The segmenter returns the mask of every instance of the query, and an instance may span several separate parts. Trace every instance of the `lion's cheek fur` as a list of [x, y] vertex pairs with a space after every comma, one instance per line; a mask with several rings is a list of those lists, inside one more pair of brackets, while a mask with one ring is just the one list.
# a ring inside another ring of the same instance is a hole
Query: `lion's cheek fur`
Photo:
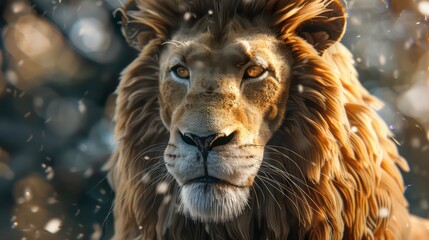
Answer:
[[[272, 78], [268, 78], [263, 82], [258, 82], [249, 84], [243, 88], [243, 95], [247, 101], [246, 105], [253, 111], [248, 111], [247, 117], [251, 118], [251, 116], [259, 116], [263, 118], [257, 120], [259, 126], [258, 133], [263, 140], [260, 144], [265, 144], [272, 137], [273, 133], [277, 130], [284, 118], [286, 110], [286, 104], [288, 97], [288, 80], [287, 75], [282, 77], [282, 82], [280, 83], [276, 80]], [[252, 125], [246, 124], [246, 126], [255, 126], [255, 124]], [[264, 115], [260, 115], [261, 111]]]
[[183, 99], [186, 94], [186, 87], [182, 84], [172, 81], [165, 81], [160, 84], [160, 92], [159, 101], [160, 113], [161, 119], [166, 127], [170, 130], [172, 119], [173, 111], [179, 106]]

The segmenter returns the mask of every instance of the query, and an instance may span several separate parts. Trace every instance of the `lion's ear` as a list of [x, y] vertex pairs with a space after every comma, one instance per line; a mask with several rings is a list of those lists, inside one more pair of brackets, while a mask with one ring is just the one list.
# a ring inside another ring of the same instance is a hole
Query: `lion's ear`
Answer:
[[303, 38], [308, 42], [313, 45], [316, 50], [321, 54], [329, 47], [341, 39], [345, 30], [346, 20], [346, 15], [343, 7], [341, 3], [337, 0], [333, 0], [328, 2], [325, 6], [324, 10], [316, 17], [303, 22], [296, 30], [296, 34]]
[[139, 22], [133, 20], [133, 16], [137, 16], [139, 11], [139, 10], [135, 1], [131, 0], [126, 3], [122, 8], [117, 9], [115, 13], [121, 13], [122, 32], [128, 44], [138, 50], [141, 50], [146, 43], [155, 37], [152, 31]]
[[144, 1], [128, 0], [127, 4], [116, 11], [122, 14], [122, 32], [129, 45], [138, 50], [142, 50], [145, 45], [152, 39], [157, 38], [164, 40], [166, 39], [174, 24], [177, 24], [176, 17], [177, 12], [173, 9], [178, 6], [173, 6], [172, 1], [152, 0]]

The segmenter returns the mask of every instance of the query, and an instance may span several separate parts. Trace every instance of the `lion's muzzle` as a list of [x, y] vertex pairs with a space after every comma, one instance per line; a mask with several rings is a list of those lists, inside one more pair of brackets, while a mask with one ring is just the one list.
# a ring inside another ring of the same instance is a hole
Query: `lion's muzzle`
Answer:
[[201, 154], [204, 162], [204, 170], [205, 176], [208, 176], [207, 163], [208, 152], [212, 150], [213, 148], [218, 146], [225, 145], [231, 142], [235, 135], [235, 131], [227, 136], [226, 134], [222, 133], [211, 134], [211, 135], [203, 137], [195, 135], [196, 134], [188, 133], [182, 134], [180, 131], [179, 133], [182, 139], [186, 144], [191, 145], [197, 147], [198, 150]]

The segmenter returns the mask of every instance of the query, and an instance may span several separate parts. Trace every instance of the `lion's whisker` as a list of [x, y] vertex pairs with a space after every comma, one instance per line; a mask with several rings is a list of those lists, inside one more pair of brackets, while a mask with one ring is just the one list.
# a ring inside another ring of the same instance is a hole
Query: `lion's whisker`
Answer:
[[[322, 193], [318, 190], [313, 187], [312, 187], [305, 181], [287, 172], [286, 169], [284, 170], [272, 165], [268, 162], [264, 161], [262, 166], [260, 167], [267, 167], [271, 168], [276, 171], [272, 171], [271, 173], [276, 174], [283, 178], [286, 182], [290, 182], [289, 181], [296, 186], [296, 188], [309, 198], [315, 205], [316, 206], [317, 205], [311, 197], [312, 196], [309, 196], [307, 192], [302, 189], [297, 183], [290, 178], [291, 177], [295, 179], [305, 186], [308, 189], [310, 189], [319, 194], [322, 195]], [[273, 159], [269, 159], [271, 160], [278, 161], [274, 159]], [[282, 166], [283, 168], [285, 167], [283, 166]]]
[[[295, 192], [289, 189], [285, 186], [281, 186], [282, 188], [292, 194], [295, 198], [295, 202], [293, 202], [293, 201], [290, 197], [283, 193], [283, 195], [289, 199], [295, 207], [296, 205], [297, 207], [297, 203], [296, 201], [297, 199], [305, 202], [308, 207], [314, 211], [322, 215], [322, 216], [324, 215], [320, 208], [316, 209], [317, 206], [315, 202], [310, 198], [310, 199], [315, 205], [315, 207], [312, 206], [308, 203], [307, 199], [296, 195]], [[264, 176], [265, 180], [270, 181], [274, 183], [279, 183], [273, 179], [267, 178], [269, 177], [265, 177]], [[300, 212], [298, 208], [295, 209], [297, 209], [298, 217], [300, 217]], [[331, 224], [330, 220], [329, 219], [325, 219], [330, 223]], [[263, 177], [262, 175], [261, 177]], [[300, 190], [299, 188], [298, 190]]]
[[[140, 173], [135, 175], [134, 177], [130, 179], [125, 183], [123, 184], [126, 185], [128, 188], [128, 186], [131, 182], [134, 179], [140, 175], [141, 174], [146, 172], [144, 171], [140, 172]], [[134, 184], [133, 188], [132, 186], [131, 189], [133, 191], [135, 191], [137, 187], [141, 186], [138, 184]], [[126, 195], [124, 195], [118, 200], [123, 201], [125, 199]], [[155, 182], [160, 178], [163, 176], [161, 175], [153, 179], [154, 181], [155, 179]], [[152, 183], [146, 187], [146, 189], [150, 187], [153, 183]], [[113, 203], [112, 206], [114, 205]]]
[[262, 189], [259, 185], [257, 181], [254, 181], [255, 186], [259, 188], [261, 195], [262, 193], [263, 201], [267, 200], [266, 199], [266, 197], [263, 190]]
[[254, 184], [256, 184], [256, 182], [253, 182], [255, 183], [250, 186], [250, 190], [251, 188], [254, 194], [254, 198], [256, 199], [257, 208], [259, 209], [260, 207], [259, 198], [258, 200], [258, 195], [254, 186]]
[[301, 169], [301, 167], [291, 158], [287, 155], [281, 152], [280, 151], [273, 148], [267, 147], [267, 149], [270, 149], [274, 151], [278, 154], [285, 157], [293, 163], [296, 167], [303, 178], [304, 180], [305, 178], [305, 176]]
[[[295, 179], [309, 189], [310, 189], [320, 194], [322, 194], [321, 192], [314, 188], [309, 185], [308, 183], [297, 177], [292, 174], [288, 173], [288, 172], [271, 165], [269, 163], [265, 163], [268, 165], [264, 167], [269, 167], [276, 171], [271, 172], [274, 174], [280, 175], [279, 176], [286, 180], [290, 180], [296, 187], [300, 188], [305, 194], [305, 191], [291, 179], [289, 178], [291, 177]], [[309, 195], [308, 197], [310, 197]]]
[[[301, 180], [298, 178], [297, 178], [293, 175], [286, 172], [284, 172], [280, 169], [279, 169], [274, 166], [269, 165], [269, 163], [265, 163], [268, 164], [260, 167], [270, 167], [274, 170], [277, 170], [275, 171], [266, 172], [271, 176], [271, 174], [276, 174], [282, 178], [290, 185], [291, 189], [293, 188], [290, 184], [292, 183], [298, 191], [299, 191], [307, 197], [308, 198], [303, 197], [303, 198], [300, 197], [295, 195], [295, 197], [297, 197], [306, 202], [307, 205], [311, 207], [308, 202], [308, 199], [313, 203], [315, 207], [319, 207], [317, 205], [308, 193], [305, 191], [290, 178], [288, 177], [293, 177], [297, 179], [297, 180]], [[306, 185], [308, 188], [312, 188], [313, 189], [321, 194], [320, 192], [310, 186]], [[295, 193], [293, 190], [291, 193]], [[278, 172], [279, 170], [280, 172], [280, 173]]]
[[[264, 161], [263, 164], [267, 164], [268, 167], [270, 167], [274, 168], [275, 172], [276, 173], [281, 174], [279, 173], [285, 174], [287, 178], [292, 177], [294, 178], [308, 188], [309, 188], [315, 191], [318, 191], [318, 190], [310, 186], [305, 179], [298, 178], [298, 177], [288, 172], [284, 165], [278, 160], [277, 159], [269, 158], [265, 158], [265, 160], [268, 160], [273, 161], [279, 163], [282, 167], [284, 169], [281, 169], [271, 164], [267, 161]], [[321, 192], [317, 192], [319, 193]]]
[[[287, 184], [289, 185], [290, 189], [285, 186], [282, 186], [286, 189], [291, 191], [291, 193], [294, 193], [293, 188], [290, 184], [291, 182], [295, 184], [287, 175], [277, 175], [279, 176], [283, 179], [284, 179]], [[272, 177], [271, 173], [275, 173], [277, 172], [269, 171], [268, 173], [268, 171], [264, 171], [264, 168], [267, 167], [268, 167], [268, 169], [266, 170], [270, 170], [269, 167], [272, 167], [269, 165], [261, 165], [261, 170], [265, 175], [269, 174], [268, 175], [273, 178], [273, 175]], [[279, 185], [281, 184], [279, 183], [278, 183]]]
[[[296, 152], [286, 147], [282, 146], [273, 145], [269, 145], [270, 148], [274, 148], [273, 147], [282, 149], [290, 152], [297, 156], [301, 159], [309, 163], [313, 163], [311, 161], [306, 159], [302, 156]], [[342, 183], [335, 179], [334, 179], [326, 174], [322, 172], [320, 172], [321, 175], [326, 177], [330, 179], [332, 181], [338, 183]], [[353, 186], [348, 186], [351, 188], [356, 191], [360, 193], [363, 193], [359, 189]], [[287, 157], [290, 160], [292, 160], [289, 156], [285, 155], [283, 156]], [[343, 162], [339, 162], [343, 165], [345, 164]]]
[[[303, 201], [305, 201], [307, 205], [308, 206], [314, 211], [322, 215], [323, 216], [324, 215], [320, 208], [310, 195], [305, 191], [291, 179], [289, 177], [294, 177], [297, 181], [301, 181], [302, 184], [308, 188], [312, 189], [315, 192], [322, 195], [322, 193], [316, 189], [308, 185], [307, 182], [303, 182], [302, 179], [299, 178], [279, 168], [272, 165], [268, 162], [267, 161], [263, 161], [261, 167], [263, 171], [263, 167], [267, 167], [271, 168], [276, 171], [271, 171], [268, 173], [277, 174], [285, 180], [290, 183], [294, 184], [298, 191], [299, 191], [306, 196], [307, 196], [307, 198], [303, 197], [302, 198], [296, 195], [293, 195]], [[314, 207], [312, 207], [308, 202], [308, 198], [314, 205]], [[279, 163], [281, 163], [277, 160], [268, 158], [269, 160], [273, 160]], [[330, 223], [328, 224], [332, 224], [329, 219], [325, 219]], [[284, 168], [283, 164], [282, 167]], [[317, 209], [313, 208], [316, 207]], [[296, 192], [291, 192], [294, 193]]]
[[[157, 168], [163, 165], [163, 162], [156, 162], [148, 168], [141, 171], [131, 178], [127, 180], [124, 184], [126, 186], [128, 186], [134, 179], [143, 174], [150, 174], [155, 171], [157, 170]], [[104, 221], [102, 222], [104, 223], [112, 212], [115, 204], [117, 200], [115, 200], [110, 208], [108, 213]], [[163, 157], [161, 156], [157, 156], [159, 157], [154, 157], [150, 159], [152, 160], [160, 159]], [[135, 189], [140, 185], [136, 184], [131, 188], [133, 192]], [[125, 199], [126, 195], [124, 195], [118, 200], [122, 201]], [[144, 154], [140, 154], [140, 157], [144, 156], [142, 155]], [[136, 159], [138, 158], [137, 156]]]
[[[128, 164], [128, 165], [132, 165], [133, 164], [139, 159], [143, 156], [148, 154], [151, 153], [159, 151], [164, 150], [167, 145], [165, 144], [155, 144], [148, 147], [147, 147], [139, 152]], [[151, 160], [155, 157], [149, 157], [148, 161], [149, 160]]]
[[[145, 187], [145, 190], [138, 196], [137, 201], [141, 201], [140, 200], [145, 194], [148, 190], [152, 190], [152, 188], [156, 185], [157, 185], [165, 180], [168, 176], [166, 175], [169, 175], [165, 173], [168, 173], [165, 171], [155, 178], [152, 183]], [[153, 201], [152, 204], [153, 206]], [[156, 196], [155, 197], [156, 199]]]
[[[143, 156], [143, 155], [149, 153], [145, 150], [152, 148], [150, 147], [159, 147], [166, 146], [166, 144], [154, 144], [152, 145], [147, 147], [137, 154], [135, 158], [131, 161], [132, 163], [137, 159]], [[107, 178], [107, 175], [106, 175], [97, 183], [86, 192], [88, 192], [92, 190], [96, 187]], [[157, 157], [154, 157], [152, 158], [149, 159], [152, 160], [156, 158]]]
[[[149, 168], [144, 169], [136, 174], [125, 182], [124, 181], [124, 185], [126, 185], [132, 181], [139, 176], [143, 174], [146, 174], [151, 175], [153, 171], [159, 170], [158, 168], [164, 165], [163, 162], [157, 162], [148, 167]], [[159, 158], [161, 158], [160, 156]]]
[[274, 195], [265, 183], [263, 179], [261, 178], [262, 176], [257, 175], [256, 177], [260, 179], [262, 184], [264, 184], [265, 188], [266, 190], [267, 188], [267, 190], [273, 198], [273, 199], [276, 203], [278, 205], [279, 209], [282, 209], [279, 203]]
[[[282, 191], [282, 189], [287, 191], [288, 192], [293, 194], [294, 192], [286, 187], [284, 186], [280, 186], [279, 182], [277, 181], [275, 181], [268, 177], [266, 173], [264, 171], [263, 173], [267, 176], [258, 176], [262, 179], [260, 180], [267, 180], [268, 185], [269, 184], [280, 193], [285, 197], [290, 200], [290, 201], [294, 206], [297, 210], [297, 211], [299, 215], [299, 209], [295, 198], [295, 201], [294, 201], [286, 194]], [[278, 184], [280, 188], [275, 187], [274, 185], [270, 183], [270, 182]], [[299, 218], [300, 220], [300, 216], [298, 216]], [[280, 209], [281, 211], [281, 208]]]
[[[131, 162], [134, 162], [146, 154], [154, 151], [159, 148], [165, 148], [166, 144], [153, 144], [141, 150]], [[149, 172], [153, 171], [150, 169], [154, 169], [157, 167], [162, 165], [162, 162], [157, 162], [149, 167], [149, 168], [138, 173], [134, 176], [126, 181], [124, 185], [128, 186], [130, 183], [132, 181], [140, 175], [147, 172], [148, 170], [149, 169]], [[103, 222], [102, 227], [103, 228], [108, 218], [113, 211], [113, 209], [117, 201], [117, 199], [115, 199], [109, 209], [108, 213]], [[148, 160], [156, 160], [162, 158], [162, 156], [158, 156], [156, 157], [152, 157]], [[126, 196], [124, 195], [120, 200], [119, 198], [120, 202], [124, 200]], [[132, 189], [133, 189], [133, 191], [138, 187], [137, 183]], [[108, 177], [106, 175], [102, 180], [102, 181]]]
[[[167, 192], [170, 187], [171, 182], [172, 184], [173, 177], [169, 174], [167, 172], [163, 174], [164, 176], [164, 178], [158, 182], [158, 184], [160, 183], [164, 183], [168, 186], [166, 186], [167, 190]], [[152, 208], [154, 205], [155, 201], [156, 197], [155, 196], [152, 202]], [[143, 197], [144, 192], [143, 194], [142, 192], [141, 196]], [[140, 198], [141, 197], [137, 198], [140, 199]]]

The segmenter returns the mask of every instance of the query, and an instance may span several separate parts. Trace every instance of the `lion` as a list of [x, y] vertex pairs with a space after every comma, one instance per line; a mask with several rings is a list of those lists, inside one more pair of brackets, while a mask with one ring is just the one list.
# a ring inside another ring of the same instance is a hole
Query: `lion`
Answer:
[[[359, 84], [351, 53], [339, 42], [345, 30], [346, 15], [339, 0], [131, 0], [120, 11], [123, 17], [123, 32], [129, 44], [139, 51], [139, 55], [123, 72], [118, 89], [115, 114], [117, 147], [110, 162], [109, 180], [116, 193], [114, 206], [115, 230], [114, 239], [406, 239], [424, 228], [423, 220], [409, 216], [400, 169], [408, 170], [407, 162], [399, 155], [390, 131], [376, 112], [381, 103]], [[409, 224], [411, 220], [421, 225], [420, 229]]]

